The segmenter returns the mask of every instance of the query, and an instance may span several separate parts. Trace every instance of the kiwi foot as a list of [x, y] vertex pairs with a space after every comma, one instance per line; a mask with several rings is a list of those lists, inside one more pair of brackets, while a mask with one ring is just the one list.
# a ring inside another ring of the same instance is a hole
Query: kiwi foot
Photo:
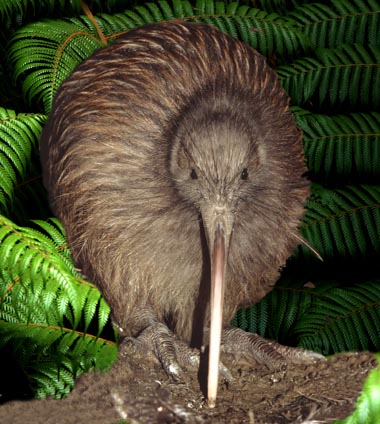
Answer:
[[229, 328], [222, 331], [222, 352], [233, 355], [234, 360], [239, 361], [239, 359], [253, 360], [265, 365], [270, 369], [285, 367], [287, 362], [296, 363], [313, 363], [322, 360], [327, 360], [324, 356], [318, 353], [301, 348], [291, 347], [280, 344], [274, 341], [268, 340], [254, 333], [249, 333], [237, 328]]
[[[183, 368], [189, 368], [195, 371], [199, 369], [200, 363], [200, 353], [198, 349], [192, 348], [178, 338], [165, 324], [158, 322], [154, 322], [144, 329], [136, 338], [126, 337], [121, 344], [126, 343], [131, 343], [144, 354], [152, 355], [159, 360], [165, 372], [176, 381], [184, 380]], [[232, 376], [229, 370], [220, 362], [219, 369], [221, 376], [232, 382]]]

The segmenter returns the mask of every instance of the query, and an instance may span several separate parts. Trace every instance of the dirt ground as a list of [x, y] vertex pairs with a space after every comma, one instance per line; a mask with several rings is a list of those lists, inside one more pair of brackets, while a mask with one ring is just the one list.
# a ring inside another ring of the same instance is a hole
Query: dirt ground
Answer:
[[325, 361], [307, 365], [286, 364], [281, 370], [268, 370], [266, 366], [255, 364], [235, 364], [224, 357], [224, 361], [232, 373], [235, 380], [231, 383], [221, 382], [219, 390], [217, 406], [212, 410], [206, 404], [201, 389], [197, 372], [191, 371], [186, 372], [186, 381], [175, 383], [166, 376], [159, 364], [144, 355], [139, 354], [131, 347], [126, 346], [111, 370], [107, 373], [93, 372], [83, 375], [79, 378], [72, 393], [64, 400], [51, 400], [11, 401], [0, 406], [0, 422], [10, 424], [30, 423], [35, 424], [113, 424], [125, 422], [126, 417], [128, 423], [216, 423], [281, 424], [294, 423], [313, 424], [331, 423], [336, 420], [345, 418], [353, 411], [355, 402], [360, 393], [363, 382], [369, 371], [376, 366], [375, 357], [369, 353], [350, 353], [336, 355]]

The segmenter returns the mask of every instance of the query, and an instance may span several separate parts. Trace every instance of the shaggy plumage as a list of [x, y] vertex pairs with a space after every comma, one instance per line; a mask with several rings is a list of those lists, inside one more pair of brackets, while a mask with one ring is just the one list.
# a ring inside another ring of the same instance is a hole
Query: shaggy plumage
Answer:
[[109, 46], [96, 52], [76, 69], [59, 90], [41, 140], [41, 158], [44, 171], [44, 182], [48, 190], [53, 211], [63, 223], [75, 262], [87, 277], [98, 285], [111, 308], [114, 321], [125, 335], [137, 336], [154, 319], [165, 324], [186, 343], [195, 343], [199, 329], [208, 323], [210, 261], [207, 244], [208, 219], [205, 204], [227, 204], [231, 233], [225, 284], [224, 325], [228, 326], [237, 308], [257, 302], [272, 288], [279, 275], [279, 271], [299, 241], [297, 228], [303, 215], [309, 184], [303, 176], [305, 170], [300, 133], [289, 109], [287, 96], [264, 57], [245, 44], [207, 25], [173, 21], [140, 27], [117, 39]]

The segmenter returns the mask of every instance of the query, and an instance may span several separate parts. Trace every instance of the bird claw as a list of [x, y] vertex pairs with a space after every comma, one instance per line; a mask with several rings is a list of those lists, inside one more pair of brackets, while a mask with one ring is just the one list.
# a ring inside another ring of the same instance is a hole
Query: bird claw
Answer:
[[167, 326], [159, 322], [155, 322], [144, 329], [136, 338], [128, 337], [123, 340], [122, 344], [130, 343], [145, 355], [150, 354], [158, 360], [167, 374], [176, 381], [180, 380], [183, 374], [182, 367], [196, 367], [199, 363], [199, 354], [184, 343], [177, 339], [175, 335], [169, 330]]
[[[255, 361], [266, 366], [270, 369], [286, 368], [288, 362], [295, 363], [313, 363], [320, 360], [327, 360], [324, 356], [318, 353], [300, 348], [286, 346], [264, 338], [254, 333], [249, 333], [237, 328], [223, 329], [222, 338], [222, 352], [233, 356], [235, 362], [244, 358], [249, 361]], [[199, 369], [200, 363], [200, 353], [198, 349], [192, 348], [175, 336], [164, 323], [155, 322], [144, 329], [137, 338], [127, 337], [123, 339], [120, 348], [130, 344], [145, 355], [150, 355], [160, 362], [166, 374], [175, 381], [186, 380], [183, 368], [189, 368], [195, 370]], [[219, 373], [226, 381], [230, 382], [234, 380], [230, 371], [221, 361], [219, 367]]]
[[306, 349], [282, 345], [274, 341], [268, 340], [254, 333], [249, 333], [237, 328], [224, 329], [222, 336], [222, 351], [226, 353], [231, 354], [237, 359], [242, 355], [250, 360], [254, 360], [261, 364], [265, 364], [269, 368], [277, 368], [279, 364], [282, 368], [287, 362], [296, 363], [313, 363], [320, 360], [327, 360], [324, 356], [318, 353]]
[[[160, 362], [164, 370], [173, 380], [178, 381], [184, 379], [183, 368], [189, 368], [194, 370], [198, 370], [200, 365], [200, 353], [198, 349], [189, 347], [186, 343], [178, 339], [169, 329], [165, 324], [158, 322], [154, 322], [142, 331], [137, 338], [127, 337], [122, 340], [122, 345], [131, 344], [145, 355], [149, 353]], [[232, 375], [226, 366], [221, 362], [219, 366], [219, 372], [228, 382], [233, 380]]]

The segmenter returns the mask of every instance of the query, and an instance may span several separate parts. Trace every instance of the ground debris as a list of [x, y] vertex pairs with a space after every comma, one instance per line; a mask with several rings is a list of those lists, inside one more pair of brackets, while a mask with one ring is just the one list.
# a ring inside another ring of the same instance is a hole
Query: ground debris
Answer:
[[109, 373], [91, 372], [80, 377], [73, 391], [65, 400], [52, 400], [12, 401], [0, 406], [0, 422], [18, 424], [29, 422], [36, 424], [114, 424], [126, 419], [130, 424], [209, 424], [213, 423], [250, 424], [327, 424], [344, 418], [352, 412], [366, 376], [376, 365], [375, 356], [369, 353], [350, 353], [335, 355], [328, 360], [307, 365], [290, 364], [284, 369], [269, 372], [265, 365], [229, 365], [234, 378], [232, 383], [220, 384], [217, 406], [213, 409], [208, 408], [200, 388], [197, 373], [189, 371], [185, 382], [175, 383], [167, 377], [158, 364], [133, 352], [133, 355], [122, 354]]

